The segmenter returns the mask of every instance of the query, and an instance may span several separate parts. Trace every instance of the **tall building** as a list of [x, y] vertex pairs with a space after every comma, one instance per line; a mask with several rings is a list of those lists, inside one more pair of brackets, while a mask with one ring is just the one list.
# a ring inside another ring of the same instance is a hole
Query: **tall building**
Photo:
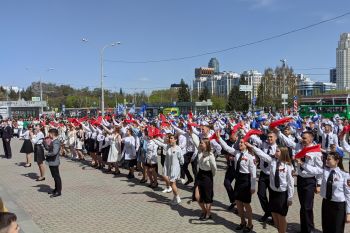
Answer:
[[330, 82], [332, 83], [336, 83], [336, 68], [332, 68], [334, 69], [330, 69]]
[[214, 70], [213, 68], [203, 67], [199, 67], [201, 68], [196, 68], [195, 71], [195, 78], [200, 77], [207, 77], [214, 74]]
[[350, 33], [342, 33], [340, 37], [340, 41], [338, 42], [338, 46], [336, 50], [336, 86], [338, 90], [350, 90]]
[[210, 94], [224, 97], [228, 97], [232, 88], [239, 85], [240, 74], [233, 72], [221, 72], [223, 73], [215, 74], [205, 77], [196, 77], [193, 83], [193, 89], [197, 95], [198, 96], [200, 95], [204, 88], [208, 89]]
[[214, 73], [217, 74], [220, 72], [219, 69], [219, 63], [217, 59], [215, 58], [211, 58], [208, 64], [209, 69], [210, 68], [213, 68], [214, 69]]
[[244, 79], [249, 82], [248, 83], [247, 85], [252, 85], [253, 97], [257, 97], [258, 91], [259, 86], [261, 82], [262, 74], [255, 70], [251, 70], [247, 71], [245, 71], [241, 74], [246, 78]]

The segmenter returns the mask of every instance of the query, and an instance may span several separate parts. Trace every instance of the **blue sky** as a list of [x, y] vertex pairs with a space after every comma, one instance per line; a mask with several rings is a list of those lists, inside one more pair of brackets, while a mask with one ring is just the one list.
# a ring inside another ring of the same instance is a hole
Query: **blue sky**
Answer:
[[[311, 29], [255, 45], [217, 54], [179, 61], [157, 63], [135, 64], [112, 62], [117, 60], [138, 61], [154, 60], [189, 56], [222, 49], [258, 40], [311, 24], [340, 15], [350, 10], [350, 0], [324, 0], [175, 0], [64, 0], [0, 0], [0, 26], [1, 30], [0, 51], [0, 84], [25, 87], [42, 77], [43, 81], [82, 87], [87, 86], [92, 88], [100, 86], [100, 51], [103, 46], [114, 41], [120, 41], [122, 45], [105, 49], [105, 87], [116, 91], [121, 87], [128, 92], [163, 88], [184, 78], [188, 82], [194, 78], [194, 67], [206, 66], [211, 57], [217, 57], [220, 63], [220, 70], [240, 72], [250, 69], [256, 69], [263, 72], [265, 68], [280, 65], [280, 58], [286, 58], [289, 65], [295, 68], [297, 72], [318, 74], [309, 76], [314, 80], [328, 81], [328, 70], [297, 70], [299, 69], [335, 67], [335, 52], [341, 32], [350, 32], [350, 16], [320, 25]], [[82, 42], [82, 38], [89, 39], [86, 43]], [[46, 70], [53, 67], [52, 71]]]

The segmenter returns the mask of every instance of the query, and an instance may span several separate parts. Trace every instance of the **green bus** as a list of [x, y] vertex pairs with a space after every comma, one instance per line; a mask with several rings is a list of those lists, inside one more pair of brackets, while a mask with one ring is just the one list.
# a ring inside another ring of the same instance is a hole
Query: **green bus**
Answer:
[[299, 108], [299, 113], [301, 117], [312, 116], [316, 113], [321, 115], [325, 118], [331, 118], [335, 116], [333, 115], [338, 115], [346, 119], [350, 119], [350, 95], [346, 94], [341, 95], [326, 95], [320, 96], [306, 97], [302, 98]]
[[316, 113], [321, 115], [325, 118], [331, 118], [335, 115], [339, 115], [341, 117], [348, 119], [350, 119], [350, 105], [301, 105], [299, 111], [300, 116], [302, 117], [311, 116], [315, 115], [315, 111]]

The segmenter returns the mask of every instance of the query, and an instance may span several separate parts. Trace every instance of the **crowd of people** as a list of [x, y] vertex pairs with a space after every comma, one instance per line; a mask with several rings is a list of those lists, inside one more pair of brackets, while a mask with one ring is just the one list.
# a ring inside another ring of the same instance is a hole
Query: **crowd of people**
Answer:
[[[166, 116], [161, 114], [151, 119], [130, 114], [123, 116], [110, 116], [91, 118], [56, 118], [43, 116], [39, 119], [19, 120], [22, 127], [18, 136], [24, 141], [20, 152], [26, 154], [25, 168], [33, 166], [32, 153], [39, 170], [38, 182], [45, 180], [46, 173], [44, 162], [48, 162], [51, 173], [55, 181], [55, 189], [50, 192], [51, 197], [59, 197], [62, 191], [62, 184], [59, 172], [60, 156], [68, 156], [73, 159], [88, 162], [93, 167], [118, 176], [127, 169], [127, 179], [135, 179], [135, 171], [143, 172], [139, 183], [149, 183], [150, 188], [156, 189], [161, 181], [165, 183], [163, 193], [173, 193], [170, 205], [177, 205], [181, 203], [181, 194], [176, 182], [193, 187], [192, 201], [197, 201], [202, 212], [198, 219], [205, 221], [212, 218], [211, 211], [214, 195], [213, 177], [217, 174], [216, 160], [220, 156], [226, 156], [227, 167], [223, 183], [226, 189], [229, 201], [228, 210], [236, 210], [241, 220], [236, 229], [251, 233], [253, 229], [252, 216], [254, 211], [251, 206], [252, 195], [257, 194], [264, 215], [258, 220], [262, 222], [272, 221], [280, 233], [286, 232], [288, 208], [292, 205], [296, 180], [297, 193], [300, 205], [300, 232], [315, 232], [313, 207], [315, 193], [322, 196], [322, 230], [326, 233], [344, 232], [345, 223], [350, 223], [350, 174], [344, 170], [343, 155], [350, 152], [349, 139], [350, 126], [348, 120], [336, 116], [331, 119], [325, 119], [318, 115], [302, 118], [296, 114], [288, 116], [278, 113], [249, 112], [245, 114], [236, 112], [228, 114], [217, 114], [195, 115], [191, 113], [177, 117], [170, 114]], [[6, 158], [11, 158], [11, 126], [15, 122], [3, 121], [1, 129], [5, 154]], [[85, 161], [86, 155], [91, 158]]]

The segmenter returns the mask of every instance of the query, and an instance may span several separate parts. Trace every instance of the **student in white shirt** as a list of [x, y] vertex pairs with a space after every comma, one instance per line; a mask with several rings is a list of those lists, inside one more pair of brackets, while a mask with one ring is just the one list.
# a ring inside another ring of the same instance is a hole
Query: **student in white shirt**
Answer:
[[19, 135], [19, 137], [24, 139], [24, 141], [20, 151], [20, 153], [25, 153], [26, 155], [26, 164], [23, 166], [26, 167], [31, 167], [31, 153], [35, 152], [34, 151], [32, 143], [30, 139], [30, 132], [32, 131], [32, 127], [30, 125], [27, 130]]
[[192, 196], [193, 201], [197, 201], [202, 210], [202, 214], [199, 219], [204, 220], [211, 219], [211, 205], [212, 207], [214, 193], [213, 188], [213, 178], [216, 174], [217, 168], [214, 154], [211, 150], [210, 141], [209, 139], [202, 139], [200, 142], [198, 136], [192, 133], [193, 141], [199, 152], [198, 157], [198, 162], [199, 170], [196, 177], [196, 181], [194, 186], [193, 197]]
[[[326, 166], [323, 172], [321, 187], [321, 191], [320, 193], [323, 199], [322, 204], [322, 229], [324, 233], [344, 233], [345, 222], [350, 223], [350, 178], [349, 174], [343, 171], [342, 168], [343, 167], [340, 161], [340, 155], [336, 152], [329, 152], [326, 161]], [[304, 167], [307, 169], [308, 167]]]
[[126, 163], [129, 170], [129, 173], [127, 177], [128, 179], [132, 179], [135, 178], [134, 174], [135, 166], [137, 165], [136, 152], [136, 141], [134, 136], [133, 135], [133, 130], [130, 128], [128, 128], [126, 132], [127, 137], [121, 139], [124, 144], [123, 151], [122, 150], [122, 155], [124, 158]]
[[246, 142], [247, 147], [252, 149], [257, 156], [263, 161], [269, 163], [270, 170], [269, 175], [270, 182], [269, 185], [270, 186], [269, 193], [269, 209], [272, 213], [273, 221], [277, 228], [279, 233], [285, 233], [287, 229], [286, 214], [287, 216], [288, 208], [292, 204], [292, 200], [294, 192], [294, 179], [292, 173], [293, 168], [287, 147], [277, 147], [273, 158], [262, 150]]
[[[236, 150], [232, 147], [228, 146], [224, 140], [220, 137], [220, 144], [226, 151], [234, 156], [236, 166], [235, 175], [236, 182], [234, 188], [235, 198], [238, 211], [241, 221], [240, 225], [236, 227], [236, 230], [242, 230], [245, 232], [251, 232], [253, 228], [252, 219], [251, 197], [255, 193], [256, 179], [256, 166], [254, 162], [255, 158], [247, 149], [247, 145], [246, 147], [245, 142], [242, 138], [239, 143], [239, 150]], [[248, 223], [245, 221], [247, 216]]]
[[172, 205], [178, 205], [181, 201], [176, 183], [177, 180], [180, 179], [180, 165], [183, 165], [184, 161], [182, 153], [182, 149], [177, 145], [177, 140], [176, 136], [172, 134], [168, 134], [168, 140], [166, 144], [158, 140], [154, 140], [157, 145], [164, 148], [166, 152], [166, 155], [163, 170], [163, 177], [166, 183], [167, 187], [163, 192], [169, 192], [173, 191], [174, 196], [172, 201], [169, 203]]

